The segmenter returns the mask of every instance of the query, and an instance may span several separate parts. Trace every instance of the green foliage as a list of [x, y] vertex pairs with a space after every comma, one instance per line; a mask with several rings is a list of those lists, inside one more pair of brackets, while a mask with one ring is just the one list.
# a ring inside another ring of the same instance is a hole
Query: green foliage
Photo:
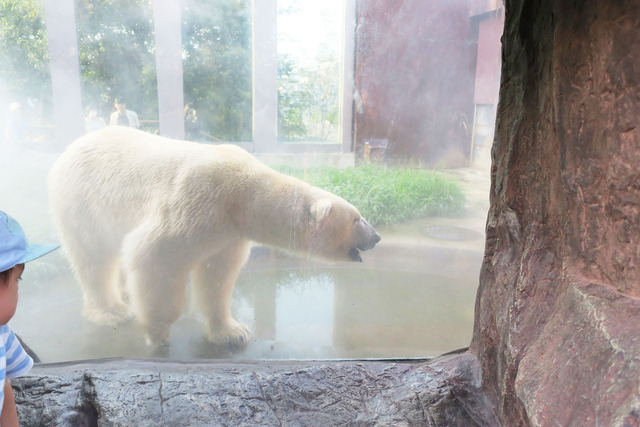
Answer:
[[37, 0], [0, 0], [0, 95], [7, 103], [22, 98], [45, 99], [50, 105], [51, 95], [51, 87], [49, 73], [49, 61], [48, 42], [42, 1]]
[[280, 55], [278, 63], [278, 132], [282, 140], [289, 141], [299, 140], [305, 137], [307, 133], [307, 128], [303, 111], [308, 108], [311, 104], [310, 94], [305, 90], [297, 89], [298, 78], [294, 72], [294, 64], [292, 59], [287, 55]]
[[[215, 139], [227, 141], [252, 141], [251, 1], [247, 0], [183, 0], [182, 31], [184, 100], [196, 109], [203, 131]], [[105, 120], [113, 110], [113, 100], [116, 95], [126, 96], [128, 108], [136, 111], [142, 120], [157, 120], [158, 114], [153, 6], [152, 0], [77, 0], [76, 8], [83, 102], [85, 106], [94, 105]], [[324, 141], [337, 139], [340, 59], [336, 49], [340, 44], [333, 27], [323, 28], [322, 42], [304, 62], [284, 54], [278, 58], [279, 92], [278, 108], [279, 134], [283, 141], [314, 140]], [[44, 3], [40, 0], [0, 0], [0, 95], [13, 100], [39, 99], [47, 109], [51, 104], [51, 88], [46, 26], [44, 16]], [[290, 2], [289, 7], [284, 7], [278, 12], [294, 19], [300, 11], [297, 3]], [[202, 140], [212, 140], [203, 135]]]
[[[183, 45], [184, 95], [185, 103], [193, 102], [205, 132], [225, 141], [251, 141], [252, 134], [251, 9], [250, 0], [184, 0], [183, 27]], [[136, 111], [141, 119], [153, 120], [158, 117], [153, 6], [151, 0], [77, 0], [76, 7], [83, 101], [85, 105], [95, 105], [106, 120], [113, 109], [113, 100], [116, 95], [126, 96], [128, 108]], [[46, 105], [51, 105], [51, 89], [46, 28], [44, 16], [44, 2], [37, 0], [0, 0], [0, 95], [16, 99], [35, 98], [43, 100]]]
[[338, 117], [339, 73], [339, 61], [336, 57], [328, 53], [323, 57], [315, 58], [319, 61], [313, 68], [296, 65], [292, 59], [284, 55], [280, 56], [278, 71], [279, 75], [278, 94], [278, 127], [280, 139], [284, 141], [311, 140], [328, 141], [337, 138]]
[[[279, 52], [278, 59], [278, 134], [281, 141], [290, 142], [303, 140], [308, 141], [335, 141], [338, 137], [340, 74], [341, 61], [339, 51], [340, 43], [339, 32], [335, 30], [340, 18], [336, 13], [338, 2], [329, 2], [322, 7], [312, 7], [311, 1], [305, 4], [305, 11], [301, 7], [303, 2], [280, 0], [278, 4], [279, 21], [304, 19], [305, 13], [307, 17], [310, 10], [314, 10], [320, 14], [314, 17], [314, 21], [323, 23], [319, 28], [309, 28], [304, 31], [318, 31], [317, 37], [309, 39], [303, 50], [298, 44], [298, 51], [292, 50], [296, 53]], [[293, 38], [301, 38], [301, 34], [279, 33], [278, 37], [286, 44]]]
[[124, 96], [127, 101], [127, 108], [136, 111], [142, 119], [157, 118], [156, 62], [154, 54], [155, 44], [153, 24], [153, 11], [149, 0], [78, 0], [76, 8], [81, 69], [83, 82], [83, 100], [86, 105], [92, 104], [97, 106], [105, 118], [111, 113], [115, 96]]
[[183, 17], [183, 59], [185, 104], [192, 101], [204, 126], [204, 131], [221, 140], [230, 141], [252, 141], [252, 72], [251, 49], [251, 3], [247, 0], [184, 0], [185, 10]]
[[357, 167], [342, 169], [325, 167], [303, 170], [288, 166], [276, 166], [276, 169], [283, 173], [297, 177], [313, 185], [331, 192], [347, 200], [359, 209], [362, 215], [373, 225], [393, 224], [431, 215], [446, 215], [460, 213], [464, 207], [465, 197], [459, 182], [440, 173], [421, 169], [399, 168], [374, 165], [365, 165]]

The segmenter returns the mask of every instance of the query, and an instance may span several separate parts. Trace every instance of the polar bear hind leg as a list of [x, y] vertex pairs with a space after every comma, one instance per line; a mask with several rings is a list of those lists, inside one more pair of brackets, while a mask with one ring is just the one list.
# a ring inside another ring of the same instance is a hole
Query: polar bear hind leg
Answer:
[[232, 347], [245, 346], [251, 337], [251, 331], [244, 325], [236, 321], [231, 314], [231, 300], [234, 286], [239, 273], [246, 262], [250, 251], [250, 242], [245, 240], [238, 240], [197, 265], [192, 274], [192, 288], [194, 295], [194, 299], [198, 309], [205, 316], [207, 339], [211, 342], [218, 345], [228, 345]]
[[119, 256], [119, 250], [109, 248], [96, 238], [91, 240], [91, 248], [78, 241], [72, 231], [63, 232], [63, 246], [75, 275], [83, 290], [83, 314], [88, 320], [101, 325], [113, 326], [125, 320], [129, 315], [129, 306], [123, 302]]

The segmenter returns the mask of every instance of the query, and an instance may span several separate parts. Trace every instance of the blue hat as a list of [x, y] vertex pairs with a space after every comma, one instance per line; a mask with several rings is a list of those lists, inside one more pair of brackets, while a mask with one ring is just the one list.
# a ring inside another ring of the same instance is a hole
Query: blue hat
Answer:
[[8, 270], [16, 265], [28, 262], [36, 259], [58, 248], [59, 244], [41, 245], [30, 244], [26, 238], [23, 230], [17, 221], [2, 211], [0, 211], [0, 272]]

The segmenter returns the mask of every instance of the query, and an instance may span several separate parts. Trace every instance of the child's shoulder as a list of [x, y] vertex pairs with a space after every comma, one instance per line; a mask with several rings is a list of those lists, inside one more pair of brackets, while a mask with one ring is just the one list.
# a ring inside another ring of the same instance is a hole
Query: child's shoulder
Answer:
[[14, 334], [10, 327], [6, 324], [0, 326], [0, 344], [4, 346], [10, 345], [12, 340], [16, 339]]

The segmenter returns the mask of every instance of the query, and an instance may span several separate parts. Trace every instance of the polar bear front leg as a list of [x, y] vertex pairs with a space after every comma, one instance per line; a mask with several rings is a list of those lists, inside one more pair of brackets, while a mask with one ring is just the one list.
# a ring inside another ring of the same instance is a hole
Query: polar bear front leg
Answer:
[[215, 344], [235, 347], [245, 345], [251, 337], [251, 332], [246, 326], [233, 319], [230, 309], [233, 289], [240, 270], [246, 262], [250, 251], [250, 242], [242, 240], [232, 244], [200, 263], [192, 272], [192, 286], [196, 305], [206, 319], [206, 331], [208, 340]]

